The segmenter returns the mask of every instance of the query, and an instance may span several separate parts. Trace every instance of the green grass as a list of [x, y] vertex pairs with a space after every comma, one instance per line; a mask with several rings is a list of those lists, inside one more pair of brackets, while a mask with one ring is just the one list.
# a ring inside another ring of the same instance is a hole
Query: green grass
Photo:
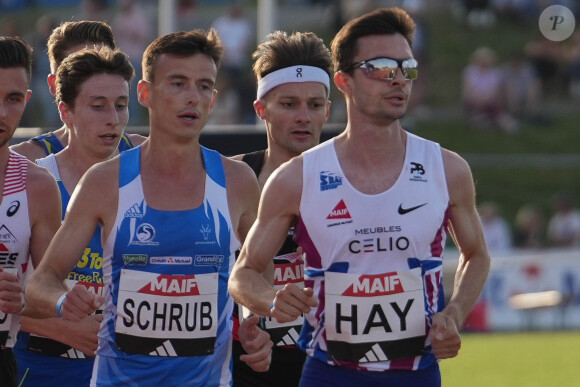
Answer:
[[580, 380], [578, 376], [578, 349], [580, 345], [580, 332], [532, 332], [528, 333], [504, 334], [463, 334], [462, 339], [462, 348], [456, 358], [444, 360], [440, 363], [442, 375], [443, 387], [548, 387], [569, 387], [580, 386]]

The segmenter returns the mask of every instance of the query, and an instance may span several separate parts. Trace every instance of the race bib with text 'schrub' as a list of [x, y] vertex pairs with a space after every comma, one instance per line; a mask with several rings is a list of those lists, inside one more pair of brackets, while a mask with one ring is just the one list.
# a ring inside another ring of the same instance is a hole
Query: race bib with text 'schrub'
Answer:
[[199, 356], [213, 353], [218, 325], [217, 314], [218, 273], [181, 275], [162, 274], [123, 269], [121, 273], [117, 306], [117, 314], [115, 340], [118, 348], [125, 353], [153, 356]]
[[328, 358], [337, 362], [363, 363], [384, 361], [415, 356], [420, 354], [423, 349], [425, 341], [425, 313], [423, 284], [420, 267], [412, 270], [369, 275], [350, 274], [330, 272], [325, 272], [325, 293], [326, 299], [325, 318]]

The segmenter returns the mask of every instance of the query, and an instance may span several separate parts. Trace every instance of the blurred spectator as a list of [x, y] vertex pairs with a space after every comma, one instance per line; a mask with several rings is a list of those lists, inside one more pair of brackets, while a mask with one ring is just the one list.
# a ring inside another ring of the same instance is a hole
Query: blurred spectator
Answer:
[[200, 28], [207, 29], [208, 26], [204, 25], [202, 18], [200, 14], [197, 0], [178, 0], [177, 5], [176, 26], [178, 31], [183, 31], [190, 30], [196, 28]]
[[339, 0], [341, 4], [340, 7], [342, 14], [343, 19], [341, 25], [343, 25], [352, 19], [362, 15], [375, 9], [380, 7], [379, 0], [359, 0], [355, 1], [349, 0]]
[[575, 208], [574, 199], [571, 193], [567, 191], [561, 191], [552, 198], [552, 204], [554, 212], [548, 223], [547, 236], [550, 245], [560, 247], [575, 247], [580, 246], [580, 212]]
[[22, 36], [22, 32], [20, 26], [21, 25], [19, 21], [13, 17], [3, 17], [0, 21], [0, 36], [6, 36], [11, 37]]
[[129, 125], [142, 125], [146, 124], [147, 110], [139, 104], [137, 96], [137, 86], [138, 82], [142, 77], [142, 66], [141, 62], [143, 53], [153, 35], [152, 24], [142, 7], [140, 0], [119, 0], [118, 7], [118, 11], [113, 18], [112, 25], [116, 43], [120, 50], [128, 55], [132, 64], [135, 69], [135, 76], [130, 86], [130, 91], [129, 108], [130, 116]]
[[536, 0], [491, 0], [494, 11], [499, 17], [507, 20], [513, 23], [516, 23], [522, 21], [528, 21], [537, 19], [538, 15], [538, 5]]
[[527, 59], [523, 53], [513, 53], [503, 68], [503, 86], [505, 89], [505, 105], [508, 113], [518, 119], [525, 119], [537, 117], [539, 114], [539, 100], [541, 88], [541, 83], [532, 64]]
[[543, 96], [560, 98], [567, 95], [568, 83], [566, 70], [564, 69], [566, 60], [564, 51], [561, 42], [556, 42], [541, 36], [537, 40], [528, 42], [525, 46], [525, 50], [527, 55], [535, 69], [541, 83], [541, 91]]
[[460, 0], [456, 2], [455, 7], [462, 13], [468, 26], [475, 29], [490, 27], [496, 23], [496, 17], [490, 5], [490, 0]]
[[488, 249], [492, 254], [496, 253], [509, 251], [512, 247], [512, 237], [510, 228], [506, 220], [501, 215], [500, 209], [496, 203], [492, 202], [483, 202], [478, 208], [484, 235]]
[[237, 109], [229, 114], [235, 115], [237, 123], [255, 123], [255, 113], [252, 102], [255, 98], [255, 80], [250, 66], [251, 50], [254, 46], [255, 38], [254, 23], [246, 16], [242, 5], [235, 1], [226, 8], [226, 13], [213, 21], [212, 27], [216, 29], [224, 47], [224, 54], [220, 69], [220, 77], [227, 77], [226, 83], [231, 85], [237, 98]]
[[429, 65], [428, 48], [428, 24], [425, 19], [425, 15], [427, 11], [425, 0], [403, 0], [400, 6], [409, 13], [415, 22], [416, 27], [414, 36], [412, 49], [414, 58], [419, 62], [419, 78], [413, 82], [413, 89], [408, 107], [408, 113], [411, 117], [423, 114], [427, 108], [423, 105], [427, 88], [427, 82], [429, 78], [429, 74], [428, 69]]
[[545, 215], [540, 207], [531, 203], [522, 205], [516, 214], [514, 225], [514, 244], [517, 248], [530, 249], [537, 249], [545, 247]]
[[109, 19], [108, 6], [108, 0], [81, 0], [79, 16], [78, 20], [87, 20], [104, 21], [110, 23]]
[[28, 40], [33, 47], [33, 69], [31, 85], [34, 96], [30, 102], [32, 103], [30, 107], [41, 114], [36, 114], [24, 115], [21, 126], [58, 127], [62, 124], [59, 114], [54, 101], [54, 97], [47, 86], [47, 77], [51, 72], [49, 58], [47, 52], [47, 41], [53, 30], [60, 24], [60, 20], [56, 13], [46, 13], [38, 18], [35, 27], [33, 34]]
[[571, 96], [576, 98], [580, 97], [580, 29], [572, 34], [570, 41], [570, 45], [568, 53], [569, 72], [570, 80], [570, 87], [569, 91]]
[[467, 114], [470, 127], [475, 130], [487, 129], [496, 127], [507, 133], [512, 133], [518, 131], [518, 123], [505, 109], [502, 103], [503, 89], [503, 77], [501, 69], [496, 64], [496, 55], [494, 51], [487, 47], [480, 47], [475, 50], [471, 56], [470, 63], [463, 71], [462, 93], [463, 103]]

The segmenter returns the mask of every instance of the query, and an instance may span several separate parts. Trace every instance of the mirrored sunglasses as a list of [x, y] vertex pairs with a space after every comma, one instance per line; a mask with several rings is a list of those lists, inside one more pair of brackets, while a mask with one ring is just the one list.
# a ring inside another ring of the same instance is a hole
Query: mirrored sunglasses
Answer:
[[400, 68], [406, 80], [415, 80], [418, 76], [418, 62], [412, 58], [401, 60], [391, 58], [381, 57], [379, 58], [369, 59], [354, 63], [346, 68], [345, 71], [357, 68], [361, 68], [366, 76], [371, 79], [384, 80], [393, 80], [396, 75], [397, 68]]

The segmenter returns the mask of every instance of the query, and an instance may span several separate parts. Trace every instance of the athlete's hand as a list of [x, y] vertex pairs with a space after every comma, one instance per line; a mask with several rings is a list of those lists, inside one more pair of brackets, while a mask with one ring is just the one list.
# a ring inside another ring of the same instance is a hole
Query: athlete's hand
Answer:
[[66, 293], [66, 297], [62, 303], [61, 312], [62, 317], [65, 319], [77, 322], [89, 315], [94, 313], [104, 302], [104, 297], [100, 295], [91, 292], [84, 286], [80, 284], [77, 284]]
[[22, 310], [24, 306], [24, 301], [23, 290], [16, 274], [10, 273], [0, 268], [0, 310], [5, 313], [10, 314], [19, 314]]
[[431, 344], [436, 357], [438, 360], [456, 357], [461, 346], [461, 340], [455, 320], [446, 314], [440, 312], [433, 316], [433, 323], [430, 334]]
[[94, 356], [98, 346], [98, 333], [103, 316], [100, 314], [97, 315], [93, 314], [83, 318], [78, 322], [64, 321], [67, 325], [66, 330], [63, 335], [61, 341], [66, 344], [82, 352], [88, 356]]
[[308, 313], [312, 307], [316, 307], [318, 304], [317, 300], [313, 297], [313, 288], [301, 288], [294, 284], [288, 283], [281, 289], [276, 292], [276, 295], [272, 303], [272, 307], [270, 311], [270, 317], [274, 318], [280, 323], [293, 321], [303, 313]]
[[264, 372], [268, 371], [271, 362], [272, 348], [273, 344], [268, 333], [258, 328], [259, 317], [258, 315], [254, 315], [248, 318], [244, 318], [241, 323], [238, 333], [242, 345], [247, 354], [241, 355], [240, 359], [250, 366], [255, 372]]

